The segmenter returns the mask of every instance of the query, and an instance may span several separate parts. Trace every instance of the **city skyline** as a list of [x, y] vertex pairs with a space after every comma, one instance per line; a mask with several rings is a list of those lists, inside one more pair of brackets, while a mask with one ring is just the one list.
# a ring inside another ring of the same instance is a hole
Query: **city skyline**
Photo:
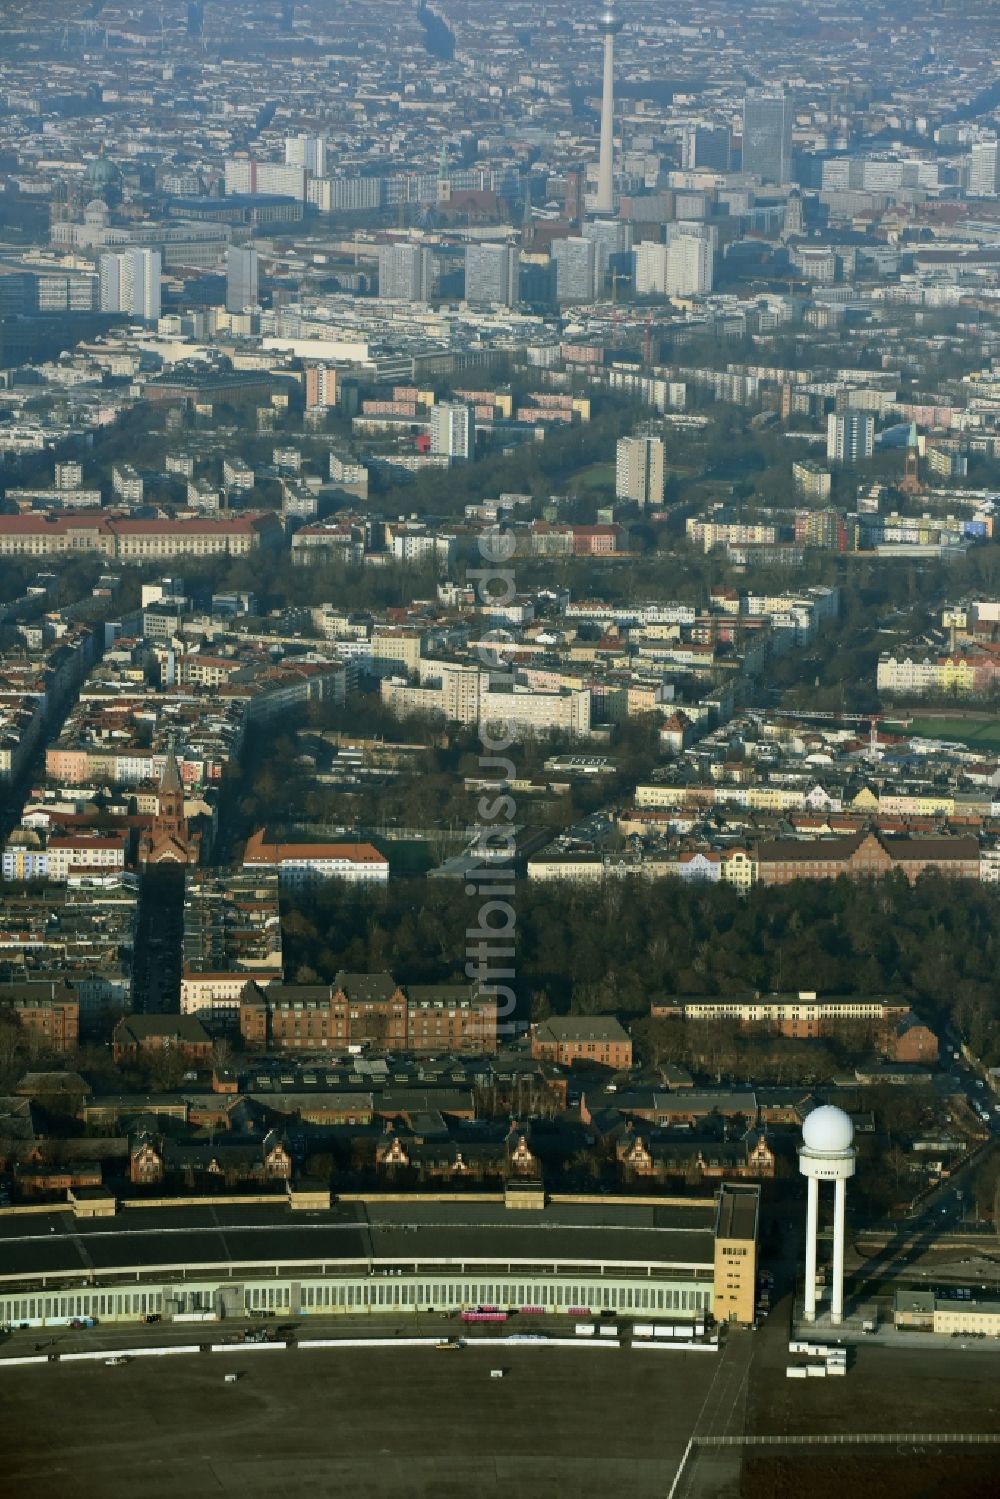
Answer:
[[11, 0], [0, 12], [0, 1368], [7, 1401], [6, 1486], [19, 1497], [334, 1494], [731, 1499], [994, 1493], [1000, 1203], [1000, 126], [995, 9], [982, 4], [703, 6], [408, 0], [110, 0], [84, 8]]

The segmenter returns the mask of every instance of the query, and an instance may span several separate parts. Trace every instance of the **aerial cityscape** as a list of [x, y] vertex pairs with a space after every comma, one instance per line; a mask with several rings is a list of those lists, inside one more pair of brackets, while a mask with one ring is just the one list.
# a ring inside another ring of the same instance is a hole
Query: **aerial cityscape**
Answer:
[[9, 1492], [25, 1499], [585, 1497], [637, 1499], [998, 1499], [1000, 1483], [1000, 15], [982, 0], [711, 0], [687, 10], [645, 0], [490, 7], [481, 0], [8, 0], [0, 9], [0, 1372]]

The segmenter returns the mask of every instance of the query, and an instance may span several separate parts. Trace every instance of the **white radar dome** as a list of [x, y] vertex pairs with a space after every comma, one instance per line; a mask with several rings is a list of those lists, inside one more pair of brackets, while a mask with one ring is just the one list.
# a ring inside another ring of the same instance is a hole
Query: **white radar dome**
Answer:
[[804, 1145], [810, 1150], [826, 1154], [836, 1154], [848, 1151], [852, 1145], [854, 1129], [852, 1121], [844, 1111], [832, 1105], [825, 1105], [817, 1108], [808, 1114], [803, 1124], [802, 1131]]

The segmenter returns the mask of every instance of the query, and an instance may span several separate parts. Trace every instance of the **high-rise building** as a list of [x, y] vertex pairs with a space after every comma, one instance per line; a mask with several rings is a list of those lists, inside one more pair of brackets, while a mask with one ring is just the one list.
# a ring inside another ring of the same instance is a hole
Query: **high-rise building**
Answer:
[[1000, 188], [1000, 142], [994, 138], [980, 141], [974, 144], [971, 149], [968, 178], [968, 195], [972, 197], [996, 197]]
[[668, 254], [668, 247], [664, 244], [653, 241], [643, 241], [634, 250], [634, 279], [635, 291], [638, 296], [661, 296], [666, 295]]
[[259, 259], [257, 251], [251, 247], [230, 245], [227, 250], [226, 271], [226, 311], [241, 314], [245, 309], [258, 306]]
[[571, 223], [579, 223], [583, 217], [585, 206], [585, 173], [582, 167], [568, 168], [565, 174], [565, 197], [564, 210], [567, 221]]
[[803, 237], [804, 229], [803, 204], [801, 195], [798, 190], [793, 190], [789, 195], [786, 201], [785, 216], [782, 231], [782, 239], [786, 241], [793, 238]]
[[518, 299], [519, 267], [520, 256], [516, 247], [505, 244], [471, 244], [466, 248], [465, 263], [465, 301], [471, 305], [513, 307]]
[[619, 438], [616, 455], [616, 498], [636, 501], [641, 506], [661, 507], [664, 497], [664, 444], [661, 438], [649, 436]]
[[666, 295], [673, 297], [707, 295], [713, 288], [714, 260], [711, 239], [707, 236], [691, 234], [679, 234], [672, 237], [667, 249], [666, 284]]
[[381, 298], [421, 303], [428, 302], [432, 296], [434, 261], [432, 252], [424, 247], [406, 244], [394, 244], [380, 247], [378, 256], [379, 266], [379, 294]]
[[299, 134], [285, 138], [285, 165], [303, 168], [314, 176], [323, 177], [327, 175], [327, 143], [325, 138], [306, 134]]
[[687, 171], [701, 169], [712, 169], [723, 172], [729, 172], [731, 163], [731, 137], [729, 127], [696, 123], [685, 127], [682, 139], [682, 168]]
[[224, 185], [226, 195], [267, 194], [284, 197], [290, 197], [300, 202], [305, 202], [308, 177], [305, 167], [272, 162], [260, 162], [248, 157], [233, 157], [224, 160]]
[[614, 171], [613, 148], [614, 113], [614, 37], [621, 28], [622, 23], [609, 2], [601, 16], [599, 24], [604, 36], [604, 59], [598, 183], [594, 206], [595, 213], [611, 215], [614, 211]]
[[871, 457], [874, 450], [874, 416], [868, 413], [856, 410], [849, 410], [842, 413], [832, 413], [828, 416], [827, 435], [827, 458], [830, 463], [845, 467], [853, 467], [859, 462]]
[[537, 259], [522, 259], [519, 277], [519, 300], [522, 304], [536, 308], [548, 308], [553, 305], [555, 298], [555, 285], [556, 267], [554, 261]]
[[100, 299], [102, 311], [123, 311], [146, 322], [157, 322], [161, 312], [161, 252], [147, 249], [131, 248], [120, 252], [105, 253], [99, 257]]
[[452, 459], [468, 459], [474, 456], [475, 433], [472, 407], [459, 403], [439, 403], [431, 409], [430, 420], [431, 454], [444, 454]]
[[596, 294], [602, 295], [607, 288], [609, 273], [628, 269], [628, 257], [632, 243], [632, 224], [614, 219], [590, 221], [581, 230], [582, 237], [594, 243], [594, 281]]
[[556, 298], [559, 303], [576, 302], [589, 302], [595, 298], [595, 269], [596, 261], [594, 240], [583, 237], [570, 237], [557, 240], [552, 245], [551, 255], [556, 265]]
[[744, 103], [743, 136], [743, 173], [765, 181], [781, 184], [791, 181], [791, 155], [793, 114], [792, 103], [782, 88], [752, 88], [747, 90]]
[[337, 405], [337, 371], [335, 367], [322, 365], [309, 365], [305, 371], [305, 409], [328, 408]]
[[341, 178], [314, 178], [307, 184], [307, 200], [323, 213], [342, 211], [365, 211], [382, 207], [386, 179], [380, 178], [345, 177]]

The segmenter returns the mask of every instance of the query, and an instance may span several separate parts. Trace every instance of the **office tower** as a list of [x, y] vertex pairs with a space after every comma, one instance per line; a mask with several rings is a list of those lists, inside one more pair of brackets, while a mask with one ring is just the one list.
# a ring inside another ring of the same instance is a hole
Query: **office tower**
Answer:
[[98, 259], [100, 311], [122, 311], [121, 286], [122, 257], [119, 253], [110, 252], [100, 255]]
[[571, 223], [578, 223], [583, 219], [585, 208], [585, 173], [583, 167], [569, 168], [565, 174], [565, 194], [564, 209], [566, 220]]
[[519, 275], [519, 300], [521, 304], [531, 307], [548, 309], [555, 303], [555, 283], [556, 267], [553, 261], [522, 260]]
[[204, 20], [203, 5], [199, 0], [190, 0], [187, 6], [186, 15], [187, 32], [189, 37], [200, 37], [203, 33]]
[[619, 438], [616, 455], [616, 498], [636, 501], [641, 506], [662, 507], [664, 496], [664, 445], [661, 438], [649, 436]]
[[471, 244], [466, 248], [465, 263], [465, 301], [471, 305], [513, 307], [518, 299], [519, 265], [520, 257], [516, 247], [505, 244]]
[[1000, 188], [1000, 143], [995, 139], [986, 139], [974, 144], [971, 149], [968, 179], [968, 195], [972, 197], [996, 197]]
[[452, 459], [467, 459], [473, 457], [475, 436], [472, 407], [458, 403], [440, 403], [431, 408], [430, 420], [431, 454], [445, 454]]
[[686, 127], [682, 139], [682, 166], [683, 170], [711, 169], [728, 173], [731, 163], [731, 136], [728, 126], [716, 126], [696, 123]]
[[612, 219], [588, 222], [581, 230], [582, 237], [594, 243], [594, 279], [596, 295], [602, 295], [606, 289], [610, 272], [626, 269], [632, 242], [632, 224]]
[[429, 301], [432, 293], [433, 275], [433, 257], [430, 250], [416, 245], [397, 244], [380, 247], [378, 256], [379, 264], [379, 294], [380, 298], [422, 303]]
[[792, 104], [783, 89], [751, 88], [747, 90], [744, 103], [743, 142], [743, 173], [780, 185], [791, 180]]
[[870, 413], [854, 410], [841, 413], [832, 413], [828, 416], [827, 437], [827, 458], [829, 462], [845, 467], [853, 467], [859, 462], [872, 456], [874, 448], [874, 418]]
[[657, 242], [643, 241], [634, 250], [634, 281], [636, 296], [665, 296], [667, 283], [667, 268], [668, 246]]
[[158, 322], [161, 310], [161, 252], [144, 249], [128, 249], [124, 251], [103, 254], [99, 257], [100, 303], [102, 311], [122, 311], [148, 322]]
[[614, 36], [621, 28], [622, 23], [609, 4], [602, 15], [599, 23], [605, 38], [598, 183], [594, 209], [598, 214], [610, 214], [614, 212], [614, 172], [613, 149], [614, 107]]
[[327, 143], [324, 138], [305, 134], [300, 134], [285, 138], [285, 165], [303, 168], [313, 175], [322, 177], [327, 175]]
[[335, 366], [311, 365], [305, 369], [305, 409], [328, 408], [337, 405], [337, 372]]
[[666, 294], [671, 297], [682, 297], [704, 295], [711, 292], [713, 284], [714, 260], [711, 240], [708, 236], [689, 234], [679, 234], [672, 237], [667, 247]]
[[556, 265], [556, 298], [559, 303], [592, 301], [595, 295], [595, 243], [590, 239], [579, 236], [557, 240], [553, 243], [551, 253]]
[[158, 322], [161, 314], [161, 281], [162, 257], [159, 251], [142, 249], [126, 251], [126, 272], [123, 278], [125, 295], [128, 299], [128, 305], [133, 314], [150, 323]]
[[785, 216], [782, 231], [782, 240], [802, 237], [804, 230], [802, 197], [798, 190], [793, 190], [786, 201]]
[[226, 269], [226, 295], [225, 304], [227, 312], [238, 313], [258, 305], [259, 258], [256, 250], [248, 246], [238, 246], [230, 245], [227, 250]]

